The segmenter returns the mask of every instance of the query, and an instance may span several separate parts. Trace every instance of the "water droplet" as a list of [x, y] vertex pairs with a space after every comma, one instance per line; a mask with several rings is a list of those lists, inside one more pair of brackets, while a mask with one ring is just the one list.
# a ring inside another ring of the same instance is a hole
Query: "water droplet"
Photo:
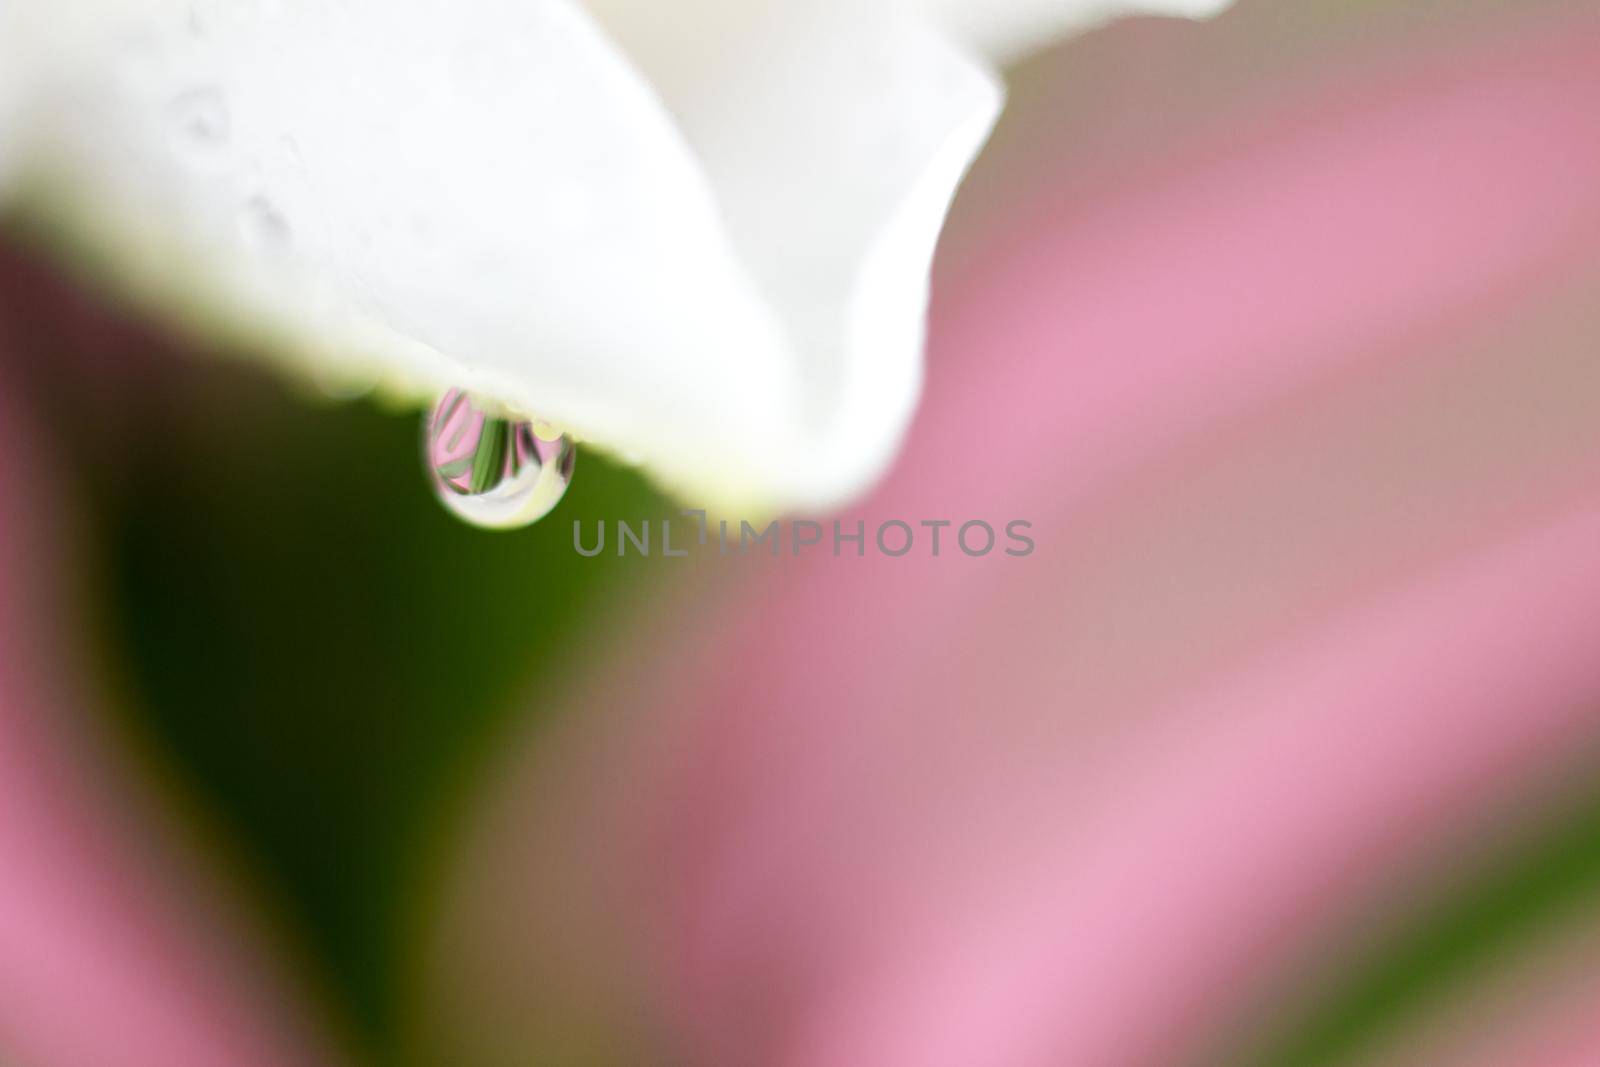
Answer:
[[173, 148], [187, 161], [196, 165], [211, 162], [221, 154], [229, 139], [231, 122], [229, 113], [221, 93], [213, 88], [201, 88], [185, 92], [174, 98], [169, 108]]
[[425, 465], [437, 496], [446, 507], [473, 525], [491, 528], [509, 528], [531, 524], [544, 516], [561, 500], [572, 476], [577, 453], [570, 435], [540, 436], [532, 421], [511, 416], [459, 389], [447, 391], [424, 424]]
[[291, 235], [289, 224], [278, 210], [265, 197], [255, 196], [244, 204], [239, 213], [238, 224], [241, 234], [250, 246], [261, 252], [274, 253], [280, 252], [288, 247]]

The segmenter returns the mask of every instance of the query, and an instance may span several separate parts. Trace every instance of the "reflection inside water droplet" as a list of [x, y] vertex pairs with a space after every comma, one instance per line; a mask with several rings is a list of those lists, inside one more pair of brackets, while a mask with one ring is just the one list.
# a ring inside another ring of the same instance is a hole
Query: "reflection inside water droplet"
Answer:
[[425, 463], [436, 494], [446, 507], [470, 523], [487, 528], [510, 528], [529, 524], [543, 517], [561, 500], [572, 477], [576, 455], [575, 445], [568, 434], [541, 436], [531, 421], [510, 416], [462, 391], [453, 389], [446, 393], [424, 424]]

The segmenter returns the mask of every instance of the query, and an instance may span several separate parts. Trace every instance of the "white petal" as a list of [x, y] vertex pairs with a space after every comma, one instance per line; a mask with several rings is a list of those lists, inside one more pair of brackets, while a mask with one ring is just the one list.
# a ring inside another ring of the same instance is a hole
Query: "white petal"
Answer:
[[35, 198], [115, 254], [114, 276], [177, 308], [203, 301], [225, 316], [295, 340], [319, 361], [357, 360], [422, 400], [450, 383], [481, 389], [590, 437], [655, 458], [670, 477], [720, 479], [719, 491], [747, 490], [768, 476], [768, 425], [790, 422], [794, 361], [728, 243], [701, 172], [654, 95], [587, 16], [562, 0], [441, 0], [245, 3], [74, 2], [59, 10], [41, 1], [30, 7], [20, 52], [42, 58], [30, 77], [27, 155]]
[[919, 384], [928, 273], [937, 237], [954, 190], [997, 116], [1003, 92], [992, 75], [917, 19], [891, 6], [824, 0], [730, 4], [723, 0], [695, 0], [675, 5], [640, 5], [630, 0], [599, 0], [590, 5], [659, 90], [703, 163], [738, 251], [802, 360], [799, 421], [778, 481], [784, 502], [829, 504], [868, 484], [892, 456], [915, 404]]
[[[998, 112], [1001, 91], [987, 67], [947, 41], [918, 5], [804, 0], [666, 5], [600, 0], [598, 14], [616, 42], [569, 0], [0, 0], [0, 161], [20, 159], [19, 196], [106, 256], [112, 280], [207, 327], [264, 334], [275, 349], [301, 352], [315, 374], [367, 375], [422, 403], [449, 385], [478, 389], [612, 449], [633, 454], [691, 501], [715, 507], [810, 507], [838, 502], [867, 485], [893, 454], [918, 392], [928, 266], [950, 197]], [[1017, 4], [1015, 19], [941, 10], [986, 45], [1036, 23], [1039, 5]]]
[[1200, 18], [1214, 16], [1231, 4], [1231, 0], [922, 0], [937, 22], [964, 41], [999, 62], [1008, 62], [1072, 33], [1081, 32], [1124, 15], [1149, 14]]

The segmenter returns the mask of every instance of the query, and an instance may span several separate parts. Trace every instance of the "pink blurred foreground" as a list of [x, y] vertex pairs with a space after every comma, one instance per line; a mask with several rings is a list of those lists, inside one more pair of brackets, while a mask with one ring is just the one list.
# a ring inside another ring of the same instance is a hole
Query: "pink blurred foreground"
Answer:
[[[107, 721], [87, 663], [81, 631], [70, 631], [77, 587], [63, 571], [71, 553], [71, 520], [56, 496], [58, 471], [4, 381], [0, 382], [0, 547], [0, 1058], [19, 1067], [256, 1067], [329, 1062], [317, 1049], [314, 1016], [292, 998], [281, 966], [223, 885], [182, 841], [171, 814], [147, 788], [136, 785], [124, 752], [96, 733]], [[9, 343], [0, 314], [0, 349]]]
[[[1166, 115], [1197, 110], [1184, 75], [1233, 60], [1271, 16], [1258, 7], [1211, 27], [1125, 27], [1097, 43], [1099, 69], [1140, 70], [1150, 79], [1082, 130], [1048, 184], [1032, 179], [1005, 226], [952, 237], [964, 251], [939, 279], [927, 399], [894, 477], [857, 512], [865, 519], [1031, 519], [1040, 549], [1030, 558], [785, 559], [725, 597], [693, 599], [628, 633], [629, 657], [579, 703], [569, 737], [515, 762], [465, 858], [426, 993], [458, 1048], [499, 1064], [515, 1032], [552, 1024], [539, 1004], [553, 989], [535, 958], [609, 937], [642, 1005], [699, 1063], [823, 1067], [869, 1064], [1134, 1066], [1181, 1063], [1259, 1007], [1286, 978], [1333, 964], [1345, 939], [1467, 863], [1488, 828], [1553, 803], [1600, 739], [1600, 419], [1600, 302], [1600, 19], [1593, 13], [1505, 15], [1401, 50], [1358, 46], [1251, 92], [1212, 85], [1218, 111], [1168, 125]], [[1600, 1031], [1588, 1013], [1551, 1006], [1477, 1045], [1483, 1064], [1584, 1062]], [[1581, 971], [1577, 987], [1600, 995], [1600, 972]]]

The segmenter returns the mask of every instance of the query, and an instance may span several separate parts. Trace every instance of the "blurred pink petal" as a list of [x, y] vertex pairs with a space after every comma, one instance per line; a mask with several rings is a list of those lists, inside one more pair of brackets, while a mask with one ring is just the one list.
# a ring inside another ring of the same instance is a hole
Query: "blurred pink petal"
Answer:
[[[1600, 627], [1600, 368], [1594, 358], [1600, 254], [1600, 20], [1575, 12], [1376, 62], [1347, 56], [1342, 77], [1287, 86], [1202, 121], [1163, 155], [1170, 131], [1153, 118], [1122, 159], [1159, 160], [1129, 174], [1102, 158], [1099, 181], [1033, 199], [938, 290], [929, 394], [898, 471], [860, 518], [1033, 520], [1038, 553], [1011, 561], [941, 557], [782, 560], [724, 600], [690, 606], [705, 629], [686, 640], [681, 615], [642, 624], [647, 665], [618, 664], [578, 712], [586, 718], [489, 804], [440, 926], [435, 986], [459, 1028], [515, 1024], [541, 994], [530, 959], [570, 952], [585, 915], [596, 942], [640, 938], [649, 950], [619, 967], [698, 1062], [828, 1067], [868, 1063], [1141, 1065], [1171, 1062], [1364, 914], [1469, 852], [1473, 828], [1513, 811], [1600, 732], [1600, 672], [1589, 639]], [[1192, 41], [1249, 30], [1243, 17], [1182, 32]], [[1141, 36], [1126, 34], [1121, 66], [1138, 68]], [[530, 979], [496, 995], [484, 975]]]
[[[82, 626], [71, 567], [81, 565], [52, 461], [4, 378], [11, 369], [0, 359], [0, 548], [0, 1060], [23, 1067], [276, 1067], [330, 1063], [310, 1014], [292, 1000], [293, 990], [260, 936], [231, 905], [220, 883], [178, 845], [152, 795], [132, 784], [125, 759], [105, 744], [98, 692], [89, 667], [66, 651], [82, 644], [64, 639], [66, 626]], [[0, 350], [6, 345], [6, 316], [0, 316]]]
[[1512, 1029], [1510, 1033], [1495, 1036], [1451, 1063], [1458, 1067], [1588, 1067], [1600, 1062], [1600, 981], [1594, 981], [1579, 995], [1568, 997], [1556, 1011], [1533, 1009], [1534, 1020]]

